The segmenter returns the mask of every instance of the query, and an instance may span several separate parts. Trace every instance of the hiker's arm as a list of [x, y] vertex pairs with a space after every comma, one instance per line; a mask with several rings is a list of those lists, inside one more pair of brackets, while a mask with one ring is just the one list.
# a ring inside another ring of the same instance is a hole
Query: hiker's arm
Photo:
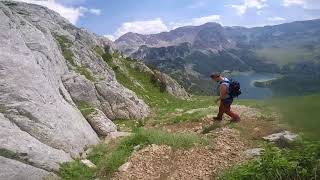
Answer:
[[227, 93], [227, 89], [226, 85], [223, 85], [223, 83], [220, 87], [220, 96], [217, 100], [217, 101], [222, 100], [226, 97]]

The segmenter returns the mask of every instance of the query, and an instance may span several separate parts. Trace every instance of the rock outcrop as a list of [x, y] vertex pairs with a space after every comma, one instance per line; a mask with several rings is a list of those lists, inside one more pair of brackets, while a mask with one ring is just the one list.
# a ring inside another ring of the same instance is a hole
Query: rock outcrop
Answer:
[[[106, 46], [112, 46], [108, 40], [82, 29], [77, 28], [56, 13], [41, 6], [9, 1], [7, 2], [0, 1], [0, 143], [0, 158], [5, 162], [0, 164], [2, 170], [4, 165], [8, 173], [2, 174], [0, 178], [9, 179], [17, 175], [9, 172], [20, 172], [18, 177], [35, 172], [34, 179], [39, 179], [51, 171], [56, 171], [59, 167], [59, 163], [70, 161], [73, 157], [78, 157], [85, 147], [98, 143], [99, 139], [96, 133], [104, 135], [108, 131], [115, 131], [115, 125], [108, 119], [125, 118], [145, 118], [149, 113], [149, 107], [132, 92], [117, 82], [113, 71], [103, 60], [97, 51], [106, 51]], [[90, 124], [77, 108], [83, 102], [99, 110], [98, 117], [89, 117]], [[93, 121], [97, 126], [92, 125]], [[11, 160], [6, 158], [16, 159]]]
[[0, 179], [13, 180], [39, 180], [48, 179], [52, 180], [59, 179], [54, 173], [51, 173], [34, 167], [11, 159], [5, 158], [0, 156], [0, 162], [1, 166], [0, 171]]
[[134, 68], [141, 72], [143, 72], [147, 74], [152, 75], [156, 81], [157, 81], [161, 84], [163, 84], [163, 87], [165, 91], [174, 96], [179, 98], [186, 99], [190, 97], [190, 94], [187, 92], [186, 91], [183, 86], [182, 86], [175, 80], [168, 75], [157, 70], [152, 70], [142, 62], [136, 62], [131, 65], [131, 68]]

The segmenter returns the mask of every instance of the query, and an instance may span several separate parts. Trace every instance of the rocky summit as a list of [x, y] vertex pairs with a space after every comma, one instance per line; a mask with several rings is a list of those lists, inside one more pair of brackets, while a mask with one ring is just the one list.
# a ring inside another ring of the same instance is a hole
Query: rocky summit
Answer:
[[[0, 1], [0, 154], [1, 160], [0, 179], [20, 178], [26, 175], [31, 179], [41, 179], [45, 176], [55, 176], [52, 172], [58, 171], [60, 163], [69, 161], [77, 157], [87, 147], [98, 143], [100, 135], [105, 136], [118, 130], [111, 120], [118, 119], [141, 119], [147, 117], [150, 112], [149, 106], [132, 91], [120, 84], [116, 79], [114, 70], [105, 62], [102, 56], [114, 52], [113, 45], [109, 40], [74, 26], [55, 12], [41, 6], [9, 1]], [[170, 92], [174, 94], [171, 79]]]

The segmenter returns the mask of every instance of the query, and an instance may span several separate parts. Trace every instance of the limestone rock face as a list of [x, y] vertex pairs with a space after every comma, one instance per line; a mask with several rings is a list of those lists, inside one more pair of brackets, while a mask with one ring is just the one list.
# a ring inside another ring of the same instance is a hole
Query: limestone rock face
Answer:
[[[30, 178], [39, 179], [49, 172], [58, 170], [59, 164], [70, 160], [74, 157], [78, 157], [85, 147], [98, 143], [99, 139], [96, 132], [101, 133], [98, 129], [93, 129], [88, 121], [104, 124], [105, 131], [114, 131], [115, 125], [108, 119], [123, 118], [143, 118], [149, 114], [149, 107], [132, 92], [121, 85], [116, 81], [114, 72], [103, 60], [97, 52], [98, 47], [103, 50], [105, 46], [112, 47], [111, 42], [85, 30], [75, 27], [58, 14], [46, 8], [40, 6], [10, 1], [0, 1], [0, 147], [0, 151], [10, 152], [2, 156], [16, 160], [4, 159], [5, 163], [0, 163], [0, 170], [4, 165], [8, 172], [5, 177], [21, 177], [10, 173], [17, 170], [21, 176], [29, 174], [25, 168], [36, 174]], [[98, 111], [100, 116], [86, 120], [78, 109], [77, 105], [81, 100], [103, 111]]]
[[0, 113], [0, 148], [3, 152], [4, 150], [8, 153], [1, 153], [8, 157], [12, 157], [19, 160], [28, 162], [29, 163], [36, 167], [48, 170], [59, 170], [59, 163], [60, 163], [72, 160], [69, 154], [61, 150], [51, 147], [46, 144], [41, 142], [37, 139], [26, 132], [21, 130], [17, 125], [11, 122]]
[[77, 74], [73, 74], [64, 75], [62, 78], [63, 84], [70, 94], [72, 98], [75, 103], [80, 103], [78, 102], [84, 101], [90, 104], [98, 106], [100, 105], [100, 101], [98, 100], [97, 95], [94, 84], [90, 81], [85, 78], [84, 76]]
[[135, 95], [132, 91], [125, 88], [121, 85], [117, 83], [113, 82], [100, 82], [95, 84], [96, 89], [102, 100], [101, 104], [102, 110], [107, 116], [108, 118], [113, 119], [119, 118], [120, 119], [130, 119], [128, 118], [137, 119], [146, 117], [149, 113], [149, 109], [147, 105]]
[[21, 162], [6, 158], [0, 156], [0, 162], [1, 166], [0, 171], [0, 179], [11, 180], [37, 180], [50, 179], [54, 180], [59, 178], [54, 174], [32, 166], [22, 163]]

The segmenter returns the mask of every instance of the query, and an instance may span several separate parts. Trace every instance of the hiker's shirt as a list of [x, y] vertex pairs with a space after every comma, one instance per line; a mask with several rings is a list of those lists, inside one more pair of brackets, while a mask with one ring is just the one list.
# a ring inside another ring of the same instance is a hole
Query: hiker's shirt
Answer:
[[223, 85], [225, 85], [227, 88], [226, 87], [227, 91], [225, 96], [222, 100], [222, 102], [227, 105], [231, 105], [233, 101], [233, 98], [229, 95], [229, 91], [230, 81], [228, 78], [224, 78], [223, 80], [219, 82], [220, 86]]

